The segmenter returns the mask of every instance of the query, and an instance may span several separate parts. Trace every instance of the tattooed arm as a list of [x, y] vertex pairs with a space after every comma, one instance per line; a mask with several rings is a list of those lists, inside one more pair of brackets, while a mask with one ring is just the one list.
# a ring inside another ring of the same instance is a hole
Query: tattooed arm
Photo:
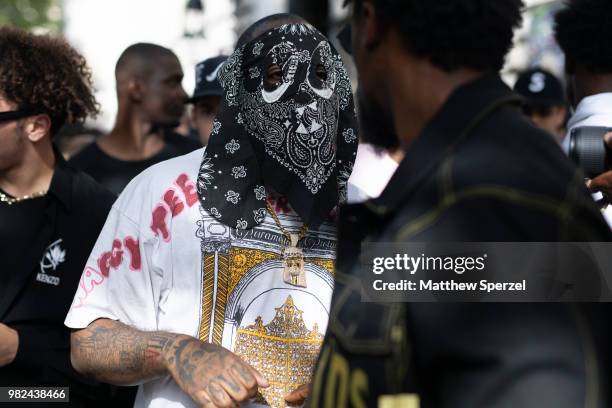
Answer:
[[100, 319], [91, 323], [87, 328], [73, 332], [71, 336], [71, 360], [75, 369], [82, 374], [93, 377], [101, 381], [118, 385], [129, 385], [163, 376], [167, 371], [162, 357], [165, 352], [179, 335], [165, 332], [142, 332], [116, 321], [105, 319]]
[[73, 332], [71, 338], [71, 361], [76, 370], [82, 374], [116, 385], [131, 385], [167, 375], [171, 375], [180, 387], [196, 402], [203, 407], [237, 407], [239, 402], [245, 401], [256, 394], [258, 387], [267, 387], [268, 383], [257, 371], [241, 360], [238, 356], [219, 346], [202, 342], [189, 336], [163, 332], [143, 332], [113, 320], [100, 319], [91, 323], [87, 328]]

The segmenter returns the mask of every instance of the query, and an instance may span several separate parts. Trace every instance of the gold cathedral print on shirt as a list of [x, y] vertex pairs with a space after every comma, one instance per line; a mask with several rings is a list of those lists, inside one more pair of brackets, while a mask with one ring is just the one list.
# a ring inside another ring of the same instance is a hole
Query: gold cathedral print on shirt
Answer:
[[302, 311], [294, 303], [292, 297], [288, 296], [283, 305], [275, 309], [275, 318], [266, 325], [259, 315], [254, 324], [238, 329], [235, 349], [235, 353], [247, 361], [263, 375], [270, 382], [270, 388], [262, 389], [258, 395], [257, 402], [277, 408], [285, 407], [284, 397], [301, 385], [309, 383], [323, 339], [323, 335], [316, 324], [309, 330], [306, 326], [302, 317]]
[[[309, 383], [327, 326], [334, 279], [334, 259], [336, 247], [335, 229], [332, 224], [322, 226], [316, 231], [310, 231], [303, 241], [303, 270], [308, 283], [307, 287], [294, 286], [284, 279], [285, 268], [283, 251], [288, 244], [272, 218], [268, 216], [262, 224], [252, 230], [240, 231], [222, 224], [203, 211], [196, 234], [201, 240], [202, 257], [201, 270], [201, 304], [198, 336], [200, 340], [220, 345], [235, 353], [263, 374], [271, 385], [257, 396], [256, 402], [278, 408], [285, 408], [284, 396], [301, 385]], [[291, 232], [301, 227], [300, 217], [291, 212], [283, 212], [278, 216]]]

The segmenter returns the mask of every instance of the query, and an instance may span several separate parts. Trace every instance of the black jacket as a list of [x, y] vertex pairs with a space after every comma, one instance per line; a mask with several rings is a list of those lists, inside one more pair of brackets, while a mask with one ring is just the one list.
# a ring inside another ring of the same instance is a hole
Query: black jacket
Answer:
[[456, 90], [410, 148], [381, 197], [361, 205], [348, 206], [341, 211], [336, 282], [328, 330], [313, 381], [311, 407], [375, 407], [382, 398], [390, 398], [387, 406], [475, 408], [517, 407], [557, 408], [602, 407], [605, 403], [605, 377], [607, 340], [606, 305], [434, 303], [362, 303], [360, 292], [360, 269], [357, 263], [362, 241], [401, 242], [471, 241], [475, 242], [574, 241], [610, 241], [610, 230], [585, 189], [582, 176], [548, 135], [529, 124], [516, 106], [517, 99], [497, 76], [485, 76]]
[[[36, 228], [34, 241], [29, 246], [18, 248], [14, 246], [9, 228], [0, 228], [0, 239], [2, 250], [0, 261], [2, 292], [0, 299], [0, 321], [19, 332], [19, 348], [15, 361], [7, 366], [0, 368], [0, 386], [70, 386], [70, 406], [94, 407], [102, 406], [108, 395], [108, 386], [99, 385], [78, 375], [71, 366], [69, 351], [69, 330], [63, 323], [76, 291], [84, 266], [115, 199], [114, 195], [99, 185], [87, 175], [68, 166], [60, 154], [56, 152], [56, 165], [44, 206], [44, 214]], [[10, 208], [0, 208], [2, 214], [10, 214]]]

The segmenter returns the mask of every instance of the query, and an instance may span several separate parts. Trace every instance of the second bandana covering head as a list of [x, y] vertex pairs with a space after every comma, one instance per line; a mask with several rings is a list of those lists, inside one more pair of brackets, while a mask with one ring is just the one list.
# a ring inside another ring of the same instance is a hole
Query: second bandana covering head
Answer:
[[[294, 210], [311, 229], [317, 229], [336, 205], [345, 201], [347, 181], [352, 170], [358, 143], [357, 125], [350, 81], [340, 56], [321, 33], [308, 24], [286, 24], [265, 33], [235, 50], [221, 69], [219, 78], [225, 92], [199, 171], [197, 187], [201, 204], [207, 212], [224, 224], [237, 229], [250, 229], [262, 222], [266, 215], [267, 186], [286, 197]], [[276, 84], [266, 83], [267, 70], [273, 64], [282, 69], [282, 80]]]

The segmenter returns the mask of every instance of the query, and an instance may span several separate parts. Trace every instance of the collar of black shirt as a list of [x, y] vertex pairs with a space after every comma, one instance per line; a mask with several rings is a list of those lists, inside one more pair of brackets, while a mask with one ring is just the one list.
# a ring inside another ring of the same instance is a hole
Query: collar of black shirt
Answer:
[[59, 201], [69, 212], [72, 206], [73, 182], [73, 175], [74, 171], [67, 163], [55, 145], [53, 146], [55, 157], [55, 162], [54, 171], [48, 192], [48, 195], [51, 195]]
[[451, 154], [458, 144], [463, 141], [480, 122], [499, 108], [506, 105], [520, 105], [521, 99], [506, 86], [498, 75], [488, 74], [480, 77], [456, 89], [413, 143], [380, 197], [365, 203], [367, 209], [381, 216], [388, 215], [396, 210], [420, 184], [442, 164], [444, 158]]

